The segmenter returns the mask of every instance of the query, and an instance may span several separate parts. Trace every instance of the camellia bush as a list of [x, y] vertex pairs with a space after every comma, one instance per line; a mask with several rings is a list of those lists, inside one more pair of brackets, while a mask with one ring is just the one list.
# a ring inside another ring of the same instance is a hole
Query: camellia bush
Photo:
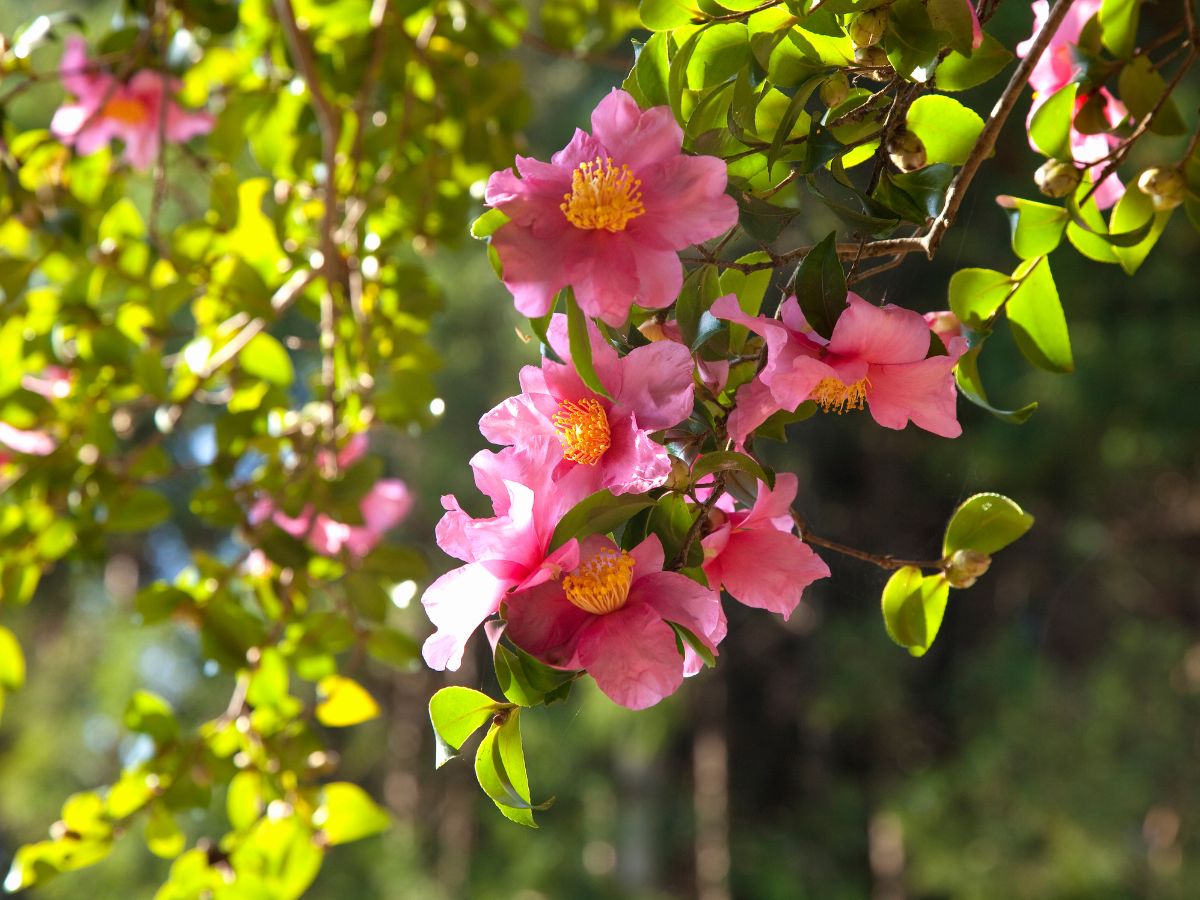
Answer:
[[[1150, 21], [1138, 0], [1034, 0], [1028, 39], [1008, 47], [986, 30], [998, 3], [949, 0], [742, 2], [551, 0], [532, 11], [514, 0], [397, 3], [389, 0], [114, 0], [102, 26], [44, 6], [0, 42], [0, 205], [0, 601], [27, 605], [58, 565], [102, 563], [136, 535], [185, 515], [203, 536], [171, 572], [138, 572], [134, 607], [141, 623], [179, 628], [229, 686], [228, 703], [192, 720], [148, 690], [130, 696], [123, 725], [153, 746], [111, 784], [67, 797], [46, 838], [21, 847], [3, 885], [12, 892], [101, 861], [131, 830], [171, 866], [158, 898], [299, 897], [332, 848], [387, 829], [388, 815], [363, 787], [338, 777], [332, 733], [381, 715], [362, 674], [368, 666], [457, 670], [471, 641], [490, 641], [500, 697], [451, 685], [429, 701], [440, 766], [482, 731], [473, 761], [480, 786], [507, 818], [529, 827], [549, 802], [532, 790], [521, 743], [521, 716], [566, 698], [581, 677], [628, 710], [648, 709], [718, 662], [730, 600], [787, 619], [836, 553], [887, 570], [881, 626], [914, 657], [926, 653], [953, 604], [1034, 521], [1013, 498], [983, 492], [950, 509], [936, 558], [909, 560], [810, 528], [797, 476], [764, 463], [763, 441], [804, 440], [806, 419], [837, 413], [864, 429], [921, 429], [932, 443], [957, 438], [959, 397], [1018, 427], [1036, 413], [1036, 397], [993, 400], [982, 379], [988, 337], [1006, 328], [1030, 366], [1064, 375], [1074, 368], [1069, 330], [1048, 255], [1061, 245], [1130, 275], [1144, 263], [1178, 207], [1200, 229], [1200, 130], [1175, 96], [1200, 54], [1192, 3]], [[513, 303], [542, 349], [541, 365], [489, 376], [511, 381], [513, 395], [482, 416], [478, 430], [494, 447], [469, 460], [488, 517], [475, 517], [448, 494], [435, 539], [457, 568], [386, 537], [435, 486], [386, 471], [373, 445], [436, 425], [438, 348], [428, 338], [440, 302], [426, 258], [470, 231], [496, 269], [495, 303]], [[1012, 225], [1012, 271], [965, 267], [921, 297], [878, 298], [877, 277], [916, 256], [937, 255], [1005, 126], [1045, 160], [1029, 172], [1029, 197], [994, 198]], [[637, 61], [549, 162], [516, 154], [530, 108], [516, 48], [608, 62], [632, 37]], [[13, 631], [0, 626], [0, 699], [24, 686], [26, 661]], [[393, 595], [420, 590], [433, 634], [396, 627]], [[223, 809], [227, 828], [199, 836], [179, 826], [185, 812]], [[839, 225], [811, 242], [809, 217]]]

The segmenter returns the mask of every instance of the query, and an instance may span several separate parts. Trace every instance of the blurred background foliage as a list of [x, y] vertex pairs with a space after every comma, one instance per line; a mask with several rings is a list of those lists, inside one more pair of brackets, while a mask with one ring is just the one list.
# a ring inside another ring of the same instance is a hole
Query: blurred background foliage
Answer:
[[[1072, 327], [1077, 372], [1065, 378], [1031, 370], [1003, 335], [993, 340], [985, 366], [991, 391], [1014, 404], [1037, 398], [1042, 407], [1025, 426], [1012, 427], [960, 402], [965, 434], [950, 443], [911, 429], [891, 433], [854, 416], [813, 418], [767, 452], [771, 464], [801, 474], [799, 504], [817, 532], [895, 555], [934, 556], [948, 509], [977, 490], [1000, 490], [1037, 516], [1037, 524], [975, 588], [954, 594], [939, 642], [919, 661], [893, 646], [880, 626], [877, 597], [887, 574], [840, 558], [788, 624], [733, 605], [720, 661], [650, 713], [629, 713], [582, 684], [569, 703], [526, 718], [526, 745], [536, 795], [560, 798], [533, 833], [507, 823], [475, 787], [469, 766], [453, 764], [436, 773], [425, 704], [443, 676], [372, 665], [363, 679], [384, 709], [380, 718], [329, 738], [342, 759], [337, 776], [364, 786], [395, 818], [392, 830], [330, 852], [309, 897], [635, 898], [831, 898], [1190, 897], [1200, 880], [1200, 446], [1200, 312], [1191, 275], [1196, 234], [1177, 216], [1144, 268], [1129, 279], [1062, 248], [1055, 255], [1056, 277]], [[0, 733], [0, 868], [21, 844], [41, 839], [68, 794], [111, 782], [148, 748], [121, 725], [128, 696], [141, 687], [171, 700], [181, 721], [197, 724], [225, 707], [231, 678], [206, 665], [193, 633], [174, 624], [138, 625], [132, 599], [138, 571], [170, 570], [181, 552], [216, 541], [210, 528], [187, 515], [107, 545], [106, 562], [60, 564], [44, 578], [35, 603], [2, 613], [27, 650], [28, 685], [7, 697]], [[431, 541], [441, 493], [470, 494], [466, 459], [484, 444], [475, 424], [481, 413], [514, 391], [518, 366], [537, 357], [479, 245], [464, 246], [465, 224], [478, 202], [464, 193], [419, 235], [406, 230], [386, 252], [426, 268], [443, 305], [428, 340], [443, 359], [431, 391], [445, 403], [438, 426], [421, 434], [401, 428], [375, 450], [416, 492], [419, 505], [397, 533], [438, 568], [448, 565]], [[629, 10], [602, 2], [530, 5], [528, 38], [480, 75], [505, 89], [495, 102], [523, 123], [522, 151], [543, 158], [564, 142], [632, 60]], [[1006, 223], [992, 196], [1029, 192], [1035, 157], [1013, 121], [934, 263], [915, 258], [867, 284], [863, 292], [926, 310], [946, 308], [946, 280], [957, 267], [1011, 265]], [[47, 882], [37, 897], [151, 897], [170, 867], [131, 838], [100, 865]], [[454, 681], [496, 693], [485, 643], [478, 640]], [[1005, 3], [989, 28], [1010, 46], [1030, 30], [1028, 7]], [[399, 592], [387, 621], [416, 635], [427, 626], [411, 595]], [[12, 110], [19, 128], [45, 127], [51, 105], [42, 93]], [[189, 836], [221, 829], [221, 802], [180, 821]], [[0, 0], [0, 33], [31, 17], [27, 2]], [[114, 10], [107, 4], [63, 4], [104, 29]], [[815, 209], [804, 225], [817, 238], [833, 226], [827, 211]], [[1180, 108], [1196, 109], [1200, 85], [1184, 84]], [[492, 147], [470, 179], [512, 148]], [[559, 50], [583, 38], [590, 60]], [[398, 190], [397, 215], [418, 207]], [[987, 105], [994, 83], [967, 101]]]

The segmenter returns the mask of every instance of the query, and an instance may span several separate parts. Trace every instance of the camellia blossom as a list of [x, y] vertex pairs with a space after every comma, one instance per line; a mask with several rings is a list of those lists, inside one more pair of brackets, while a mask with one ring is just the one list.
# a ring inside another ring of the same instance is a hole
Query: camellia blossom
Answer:
[[716, 589], [724, 588], [730, 595], [745, 605], [778, 613], [788, 618], [800, 601], [804, 588], [816, 580], [830, 576], [830, 572], [825, 562], [792, 532], [794, 528], [790, 507], [797, 493], [798, 479], [794, 474], [782, 473], [777, 476], [774, 490], [761, 483], [754, 507], [748, 511], [729, 512], [716, 509], [709, 514], [720, 524], [701, 540], [704, 551], [703, 567], [710, 586]]
[[630, 94], [615, 89], [593, 110], [591, 135], [578, 129], [567, 147], [553, 155], [550, 163], [517, 156], [517, 175], [508, 169], [494, 173], [487, 183], [486, 202], [511, 218], [491, 238], [503, 267], [503, 279], [521, 313], [535, 318], [548, 312], [558, 291], [570, 284], [583, 311], [617, 328], [626, 321], [632, 303], [648, 308], [665, 308], [675, 300], [682, 285], [682, 268], [676, 251], [719, 235], [736, 225], [739, 213], [735, 201], [724, 193], [727, 181], [726, 164], [716, 157], [683, 155], [681, 149], [683, 135], [668, 106], [641, 111]]
[[581, 466], [554, 483], [552, 473], [562, 455], [556, 441], [540, 440], [496, 452], [482, 451], [471, 460], [477, 487], [492, 500], [494, 518], [470, 518], [452, 494], [441, 497], [445, 514], [436, 528], [437, 543], [444, 552], [468, 563], [443, 575], [428, 587], [421, 599], [427, 615], [438, 630], [425, 641], [422, 654], [430, 668], [458, 670], [467, 640], [484, 620], [498, 611], [501, 601], [509, 591], [521, 591], [558, 577], [563, 571], [573, 569], [579, 562], [579, 543], [573, 538], [551, 552], [550, 542], [562, 515], [591, 492], [592, 482]]
[[944, 437], [956, 437], [962, 432], [956, 417], [956, 390], [951, 370], [968, 347], [964, 338], [951, 338], [946, 354], [926, 358], [930, 345], [930, 328], [921, 314], [895, 305], [874, 306], [852, 292], [847, 294], [848, 306], [842, 311], [828, 341], [810, 329], [794, 296], [784, 301], [780, 320], [745, 315], [733, 294], [718, 299], [711, 308], [712, 315], [744, 325], [767, 340], [767, 363], [755, 379], [739, 389], [736, 408], [728, 422], [729, 434], [740, 446], [754, 429], [779, 410], [793, 410], [810, 398], [825, 412], [867, 408], [878, 425], [901, 430], [911, 421], [919, 427]]
[[180, 143], [212, 130], [215, 121], [209, 114], [183, 110], [173, 98], [181, 88], [179, 81], [154, 70], [141, 70], [125, 83], [87, 58], [86, 45], [81, 37], [68, 37], [60, 65], [60, 79], [65, 89], [77, 99], [58, 108], [51, 122], [51, 132], [82, 155], [95, 153], [116, 137], [124, 141], [124, 158], [135, 168], [148, 169], [159, 153], [160, 131], [168, 142]]
[[607, 487], [615, 493], [644, 492], [665, 483], [670, 471], [670, 459], [665, 447], [649, 439], [651, 433], [676, 425], [691, 414], [693, 403], [692, 359], [688, 350], [679, 343], [661, 342], [639, 347], [622, 358], [588, 321], [593, 367], [613, 399], [595, 393], [585, 385], [570, 362], [566, 316], [554, 316], [546, 333], [551, 345], [567, 365], [544, 359], [540, 367], [526, 366], [519, 375], [523, 393], [499, 404], [480, 419], [481, 434], [494, 443], [520, 446], [531, 441], [556, 441], [562, 452], [552, 477], [558, 479], [571, 469], [589, 469], [595, 490]]
[[[0, 421], [0, 445], [19, 454], [38, 456], [48, 456], [57, 449], [57, 441], [43, 429], [23, 429], [6, 422]], [[48, 400], [63, 399], [71, 393], [71, 374], [68, 369], [58, 366], [49, 366], [38, 376], [27, 374], [22, 376], [21, 387]], [[0, 464], [9, 462], [9, 455], [0, 453]]]
[[[1030, 75], [1029, 83], [1034, 90], [1034, 97], [1027, 120], [1030, 125], [1038, 109], [1056, 92], [1075, 80], [1078, 64], [1073, 53], [1085, 26], [1100, 10], [1101, 0], [1075, 0]], [[1120, 141], [1115, 135], [1104, 133], [1084, 134], [1071, 125], [1069, 143], [1074, 161], [1090, 169], [1090, 174], [1097, 178], [1102, 167], [1092, 165], [1106, 158]], [[1124, 186], [1114, 173], [1104, 180], [1092, 196], [1100, 209], [1108, 208], [1124, 194]], [[1022, 59], [1029, 53], [1034, 39], [1047, 20], [1049, 13], [1049, 0], [1034, 0], [1032, 7], [1034, 14], [1034, 25], [1031, 37], [1017, 45], [1017, 55]], [[1099, 93], [1104, 119], [1111, 128], [1119, 124], [1128, 116], [1125, 107], [1102, 86]], [[1077, 98], [1075, 114], [1087, 103], [1089, 98], [1085, 95]]]
[[663, 571], [664, 553], [659, 539], [652, 535], [628, 552], [622, 551], [606, 536], [585, 537], [579, 549], [579, 561], [560, 581], [548, 582], [513, 594], [506, 603], [507, 635], [520, 647], [552, 667], [587, 670], [604, 694], [620, 705], [636, 710], [650, 707], [678, 689], [684, 676], [698, 672], [704, 661], [686, 644], [681, 658], [675, 632], [667, 623], [671, 621], [689, 630], [714, 655], [727, 630], [718, 594], [681, 574]]
[[[413, 498], [405, 483], [398, 479], [379, 479], [360, 500], [360, 510], [364, 521], [363, 525], [352, 525], [336, 521], [327, 514], [316, 512], [312, 505], [306, 506], [297, 517], [290, 517], [276, 507], [271, 498], [262, 498], [251, 507], [250, 522], [259, 522], [268, 518], [282, 530], [296, 538], [307, 542], [315, 552], [325, 556], [338, 556], [344, 551], [352, 558], [361, 559], [377, 546], [385, 533], [405, 519], [413, 506]], [[354, 463], [365, 453], [367, 441], [365, 433], [353, 437], [338, 455], [339, 466], [346, 467]]]

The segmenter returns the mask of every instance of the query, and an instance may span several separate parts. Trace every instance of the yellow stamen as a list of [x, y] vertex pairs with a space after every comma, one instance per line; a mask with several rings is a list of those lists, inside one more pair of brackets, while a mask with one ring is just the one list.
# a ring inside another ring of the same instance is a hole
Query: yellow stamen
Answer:
[[117, 120], [129, 124], [139, 124], [148, 120], [149, 112], [145, 104], [132, 99], [121, 97], [113, 97], [104, 106], [101, 113], [102, 117]]
[[834, 377], [826, 377], [815, 386], [809, 396], [825, 412], [835, 411], [839, 415], [849, 410], [860, 410], [864, 408], [867, 389], [869, 385], [868, 379], [863, 378], [848, 385]]
[[627, 601], [635, 562], [628, 553], [604, 547], [596, 556], [580, 566], [570, 575], [563, 579], [563, 586], [567, 599], [578, 608], [595, 615], [604, 615], [620, 609]]
[[561, 445], [565, 459], [588, 465], [596, 465], [610, 447], [611, 437], [608, 419], [603, 406], [593, 398], [584, 398], [577, 402], [562, 401], [552, 419]]
[[642, 183], [627, 166], [614, 167], [611, 158], [597, 158], [593, 161], [581, 163], [572, 174], [572, 192], [563, 195], [564, 202], [560, 206], [569, 221], [578, 228], [586, 230], [604, 229], [610, 232], [624, 231], [629, 221], [645, 213], [640, 188]]

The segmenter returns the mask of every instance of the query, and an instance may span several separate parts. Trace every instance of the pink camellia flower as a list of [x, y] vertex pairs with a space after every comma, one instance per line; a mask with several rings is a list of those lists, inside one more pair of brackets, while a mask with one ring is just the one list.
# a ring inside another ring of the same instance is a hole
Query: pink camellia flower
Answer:
[[826, 412], [868, 408], [875, 421], [886, 428], [903, 429], [910, 420], [919, 427], [944, 437], [956, 437], [962, 432], [956, 417], [956, 390], [951, 370], [968, 347], [964, 338], [951, 338], [947, 354], [926, 358], [930, 345], [930, 329], [921, 314], [894, 305], [874, 306], [852, 292], [848, 294], [848, 305], [841, 314], [828, 341], [810, 329], [794, 296], [784, 301], [780, 320], [745, 315], [732, 294], [718, 299], [711, 309], [712, 315], [742, 324], [767, 340], [768, 361], [756, 379], [738, 390], [737, 406], [728, 423], [730, 436], [740, 445], [752, 431], [778, 410], [794, 410], [809, 398]]
[[498, 611], [501, 602], [509, 592], [522, 591], [558, 577], [562, 571], [573, 569], [579, 562], [579, 544], [573, 538], [551, 552], [550, 545], [555, 527], [567, 511], [591, 492], [592, 481], [582, 466], [555, 482], [551, 474], [562, 456], [557, 442], [541, 439], [497, 452], [481, 451], [471, 461], [478, 488], [492, 500], [494, 518], [470, 518], [451, 494], [441, 497], [445, 514], [436, 528], [437, 543], [445, 553], [468, 563], [443, 575], [428, 587], [421, 599], [427, 615], [438, 630], [425, 641], [422, 654], [430, 668], [458, 670], [467, 641], [483, 621]]
[[727, 181], [726, 164], [716, 157], [683, 155], [682, 132], [667, 106], [641, 111], [629, 93], [614, 89], [592, 113], [592, 135], [578, 129], [567, 147], [553, 155], [550, 164], [519, 156], [515, 159], [519, 176], [508, 169], [494, 173], [487, 184], [486, 202], [512, 219], [497, 230], [491, 239], [503, 266], [503, 278], [520, 312], [533, 318], [548, 313], [557, 291], [570, 284], [583, 311], [615, 327], [624, 323], [634, 302], [646, 308], [665, 308], [675, 300], [682, 284], [682, 269], [676, 251], [721, 234], [736, 225], [738, 213], [735, 201], [724, 193]]
[[[1073, 51], [1085, 26], [1100, 10], [1101, 0], [1075, 0], [1029, 77], [1029, 83], [1034, 90], [1034, 97], [1027, 120], [1028, 125], [1037, 111], [1050, 97], [1075, 79], [1078, 66]], [[1072, 126], [1068, 138], [1074, 161], [1088, 167], [1092, 177], [1099, 177], [1101, 167], [1092, 165], [1107, 158], [1119, 141], [1116, 136], [1108, 133], [1084, 134]], [[1124, 194], [1124, 186], [1114, 173], [1103, 181], [1093, 196], [1098, 207], [1104, 209], [1116, 202]], [[1029, 53], [1034, 39], [1047, 20], [1049, 13], [1049, 0], [1033, 0], [1034, 24], [1032, 37], [1017, 45], [1017, 55], [1022, 59]], [[1127, 117], [1126, 108], [1103, 87], [1099, 91], [1105, 121], [1113, 128]], [[1075, 115], [1089, 99], [1084, 95], [1077, 99]]]
[[507, 634], [517, 645], [549, 665], [567, 669], [586, 669], [609, 699], [634, 710], [650, 707], [679, 688], [684, 676], [699, 672], [703, 660], [686, 644], [681, 658], [674, 630], [666, 623], [673, 622], [689, 630], [713, 653], [726, 634], [726, 623], [718, 594], [680, 574], [662, 571], [665, 556], [659, 539], [652, 535], [628, 553], [620, 550], [608, 537], [585, 537], [579, 549], [579, 563], [559, 582], [547, 582], [512, 595], [506, 602]]
[[[57, 441], [43, 430], [29, 430], [21, 429], [0, 420], [0, 445], [20, 454], [39, 456], [46, 456], [52, 454], [57, 447]], [[4, 456], [3, 462], [7, 462], [8, 457]]]
[[788, 618], [800, 601], [803, 589], [816, 580], [830, 576], [826, 563], [793, 533], [794, 523], [790, 510], [798, 488], [798, 479], [793, 473], [778, 474], [774, 491], [762, 484], [752, 510], [731, 513], [720, 511], [714, 513], [718, 526], [702, 539], [705, 574], [711, 587], [725, 590], [745, 605], [778, 613]]
[[[405, 483], [397, 479], [379, 479], [362, 498], [359, 506], [364, 522], [361, 526], [339, 522], [307, 505], [296, 518], [288, 516], [268, 497], [258, 500], [250, 510], [250, 521], [255, 524], [268, 518], [282, 530], [298, 539], [307, 541], [314, 551], [325, 556], [339, 556], [343, 551], [355, 559], [361, 559], [377, 546], [385, 533], [403, 521], [411, 510], [414, 501]], [[367, 436], [361, 433], [354, 436], [338, 454], [339, 467], [348, 467], [366, 452]]]
[[[117, 137], [124, 142], [124, 157], [137, 169], [149, 168], [158, 155], [160, 130], [168, 142], [180, 143], [213, 130], [214, 119], [206, 113], [185, 111], [171, 98], [181, 89], [179, 81], [154, 70], [140, 70], [126, 83], [89, 60], [83, 39], [73, 35], [68, 39], [60, 64], [60, 79], [66, 91], [75, 96], [75, 102], [62, 105], [56, 112], [51, 123], [51, 130], [58, 139], [74, 147], [81, 155], [91, 155]], [[164, 100], [164, 91], [172, 95]]]
[[555, 315], [546, 333], [551, 345], [567, 365], [543, 359], [541, 367], [526, 366], [519, 375], [523, 393], [499, 404], [480, 419], [480, 431], [493, 443], [519, 446], [530, 441], [556, 441], [562, 452], [552, 475], [556, 480], [572, 469], [589, 469], [595, 490], [607, 487], [615, 493], [640, 493], [662, 485], [670, 473], [670, 459], [665, 447], [651, 440], [650, 433], [674, 426], [691, 415], [693, 403], [693, 366], [690, 352], [679, 343], [659, 342], [635, 349], [622, 359], [591, 323], [587, 323], [595, 372], [613, 399], [596, 394], [584, 384], [570, 362], [566, 316]]

